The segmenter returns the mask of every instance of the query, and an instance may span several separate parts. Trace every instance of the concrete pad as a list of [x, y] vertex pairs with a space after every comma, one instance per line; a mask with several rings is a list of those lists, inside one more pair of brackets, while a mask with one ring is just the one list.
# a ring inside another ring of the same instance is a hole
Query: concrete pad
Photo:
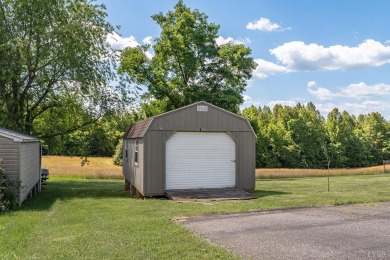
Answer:
[[240, 189], [232, 188], [225, 188], [211, 189], [194, 189], [174, 190], [170, 190], [166, 191], [167, 197], [175, 201], [180, 202], [190, 201], [217, 200], [238, 200], [253, 199], [257, 198], [250, 193]]
[[390, 259], [390, 203], [378, 203], [368, 206], [358, 206], [354, 205], [316, 208], [299, 208], [263, 211], [247, 213], [195, 217], [179, 220], [181, 225], [197, 233], [212, 243], [225, 246], [244, 258], [257, 259]]

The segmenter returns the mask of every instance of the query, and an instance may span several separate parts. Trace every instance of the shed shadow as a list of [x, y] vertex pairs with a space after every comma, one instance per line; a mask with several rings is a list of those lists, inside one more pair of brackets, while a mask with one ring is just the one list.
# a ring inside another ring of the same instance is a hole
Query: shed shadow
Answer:
[[36, 197], [29, 198], [17, 209], [14, 211], [25, 211], [34, 210], [32, 211], [49, 210], [56, 201], [60, 200], [64, 201], [79, 198], [77, 199], [84, 198], [102, 199], [111, 198], [122, 198], [129, 197], [128, 193], [124, 191], [123, 183], [117, 180], [92, 180], [66, 180], [47, 182], [47, 185], [38, 193]]
[[292, 194], [289, 192], [276, 191], [268, 190], [256, 190], [251, 193], [258, 198], [266, 197], [268, 196], [285, 195]]

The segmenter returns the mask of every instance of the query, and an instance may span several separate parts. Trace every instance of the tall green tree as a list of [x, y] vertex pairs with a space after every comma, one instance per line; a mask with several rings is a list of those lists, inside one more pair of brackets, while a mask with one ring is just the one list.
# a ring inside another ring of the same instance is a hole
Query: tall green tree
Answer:
[[242, 116], [248, 120], [252, 127], [256, 135], [256, 167], [265, 167], [267, 164], [267, 159], [266, 159], [268, 143], [266, 135], [266, 131], [263, 130], [267, 125], [262, 122], [263, 116], [262, 118], [263, 112], [260, 107], [258, 108], [252, 105], [251, 107], [245, 108], [242, 112]]
[[[105, 38], [115, 30], [106, 20], [106, 14], [102, 5], [96, 5], [87, 0], [60, 0], [56, 1], [36, 0], [0, 0], [0, 125], [22, 132], [35, 134], [42, 136], [47, 134], [34, 131], [35, 121], [43, 114], [53, 109], [63, 108], [66, 113], [66, 107], [75, 102], [82, 105], [80, 108], [96, 120], [106, 111], [122, 103], [121, 89], [109, 85], [114, 76], [112, 68], [113, 61], [112, 52]], [[90, 118], [86, 121], [78, 121], [64, 129], [59, 128], [57, 135], [73, 131], [95, 121]]]
[[387, 141], [389, 140], [389, 134], [387, 131], [387, 127], [386, 122], [382, 115], [378, 112], [374, 112], [367, 115], [360, 117], [360, 125], [359, 123], [360, 130], [366, 143], [366, 147], [368, 150], [368, 159], [369, 165], [377, 165], [382, 163], [382, 161], [385, 157], [385, 153], [387, 145]]
[[305, 106], [298, 104], [293, 110], [293, 115], [286, 125], [291, 134], [292, 138], [298, 147], [300, 155], [300, 167], [311, 168], [322, 168], [324, 165], [324, 161], [323, 152], [321, 147], [324, 142], [325, 136], [324, 120], [316, 109], [313, 103], [310, 102]]
[[340, 168], [346, 166], [347, 160], [346, 152], [349, 148], [347, 147], [349, 139], [353, 137], [353, 128], [346, 127], [346, 123], [337, 107], [335, 108], [328, 114], [327, 120], [325, 124], [327, 135], [329, 139], [326, 146], [327, 153], [326, 154], [329, 162], [329, 166]]
[[291, 137], [292, 132], [287, 129], [283, 126], [281, 122], [276, 123], [268, 125], [267, 130], [268, 141], [269, 149], [269, 153], [267, 153], [267, 167], [278, 168], [289, 168], [300, 167], [300, 154], [299, 147]]
[[[153, 45], [146, 45], [133, 48], [126, 48], [122, 54], [119, 71], [128, 75], [132, 82], [146, 87], [154, 99], [164, 101], [167, 110], [174, 109], [201, 100], [209, 102], [233, 112], [239, 112], [239, 106], [243, 101], [242, 95], [256, 65], [254, 61], [250, 56], [251, 50], [243, 45], [230, 43], [219, 45], [215, 42], [218, 36], [219, 25], [209, 23], [205, 14], [196, 9], [192, 11], [180, 0], [175, 6], [173, 11], [157, 14], [151, 17], [161, 27], [161, 35], [154, 40]], [[147, 54], [148, 50], [153, 53], [153, 57], [149, 58]]]

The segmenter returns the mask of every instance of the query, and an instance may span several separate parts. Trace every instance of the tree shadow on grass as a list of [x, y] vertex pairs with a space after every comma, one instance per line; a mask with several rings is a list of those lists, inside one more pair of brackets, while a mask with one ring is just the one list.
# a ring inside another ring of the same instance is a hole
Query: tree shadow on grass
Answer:
[[95, 199], [116, 198], [122, 198], [129, 197], [128, 193], [124, 191], [124, 187], [123, 182], [116, 180], [93, 180], [89, 179], [67, 180], [56, 179], [55, 181], [49, 181], [45, 187], [43, 187], [42, 191], [38, 193], [36, 197], [30, 198], [21, 205], [22, 206], [15, 211], [42, 210], [47, 210], [58, 200], [64, 200], [62, 201], [78, 198], [91, 198]]
[[[73, 180], [61, 179], [57, 179], [53, 181], [49, 181], [45, 187], [34, 198], [30, 198], [22, 204], [22, 206], [14, 211], [42, 211], [50, 209], [55, 202], [59, 200], [64, 201], [74, 199], [92, 198], [97, 200], [111, 198], [127, 198], [131, 197], [128, 193], [124, 191], [124, 185], [122, 181], [105, 179], [101, 180], [91, 179], [77, 179]], [[267, 190], [256, 190], [250, 193], [258, 198], [269, 196], [292, 194], [286, 192]]]
[[260, 198], [268, 196], [283, 195], [287, 195], [292, 193], [288, 192], [276, 191], [268, 190], [256, 190], [251, 193], [258, 198]]

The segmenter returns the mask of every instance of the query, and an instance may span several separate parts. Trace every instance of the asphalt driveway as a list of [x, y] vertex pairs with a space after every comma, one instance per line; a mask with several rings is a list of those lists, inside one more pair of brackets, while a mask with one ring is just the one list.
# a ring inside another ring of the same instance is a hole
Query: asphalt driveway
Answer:
[[197, 233], [212, 243], [224, 246], [235, 252], [243, 258], [256, 259], [390, 259], [390, 203], [377, 203], [369, 206], [353, 206], [355, 205], [316, 208], [299, 208], [224, 215], [195, 217], [180, 220], [181, 225]]

